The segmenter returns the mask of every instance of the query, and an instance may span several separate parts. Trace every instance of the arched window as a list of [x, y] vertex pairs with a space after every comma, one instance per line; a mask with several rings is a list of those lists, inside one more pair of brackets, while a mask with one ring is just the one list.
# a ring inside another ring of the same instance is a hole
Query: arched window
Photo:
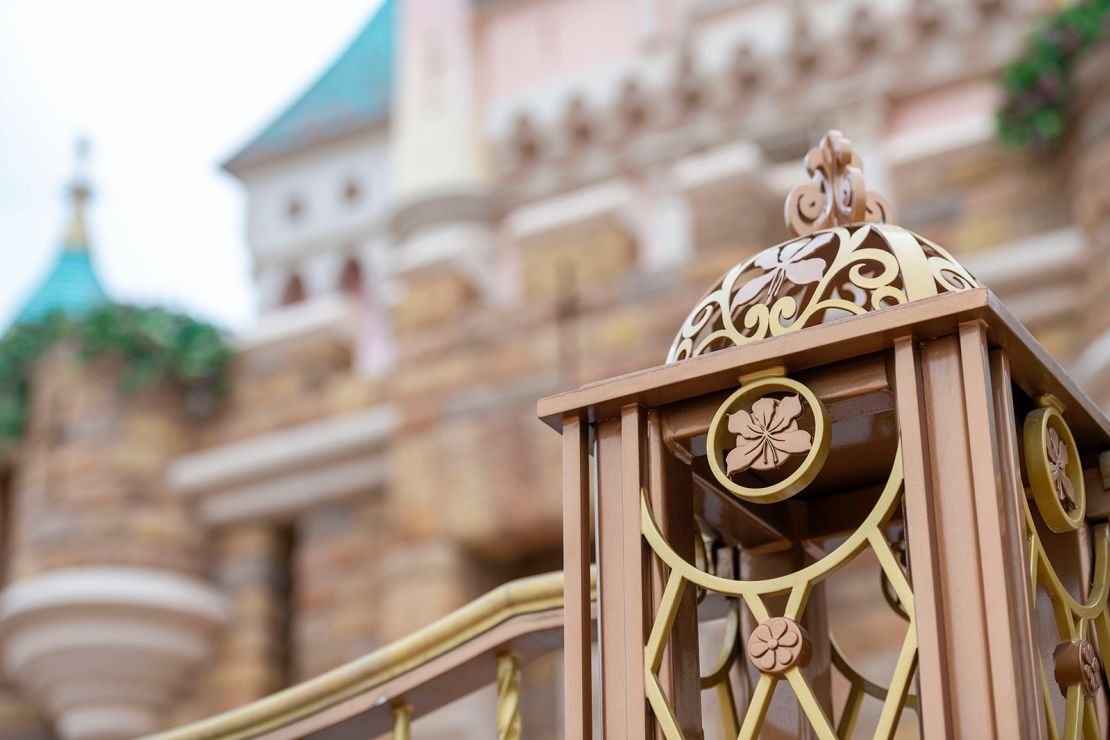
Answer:
[[302, 281], [299, 275], [293, 274], [288, 279], [283, 290], [281, 302], [281, 306], [286, 306], [296, 304], [305, 300], [306, 296], [306, 292]]
[[305, 211], [305, 204], [302, 198], [297, 195], [293, 195], [286, 201], [285, 211], [288, 221], [294, 223], [299, 221], [303, 218]]
[[345, 181], [342, 191], [344, 201], [349, 204], [356, 204], [363, 198], [363, 187], [361, 183], [358, 179], [351, 177]]
[[340, 276], [338, 286], [340, 290], [346, 294], [354, 296], [362, 294], [364, 286], [364, 280], [362, 270], [358, 261], [353, 258], [349, 258], [346, 262]]

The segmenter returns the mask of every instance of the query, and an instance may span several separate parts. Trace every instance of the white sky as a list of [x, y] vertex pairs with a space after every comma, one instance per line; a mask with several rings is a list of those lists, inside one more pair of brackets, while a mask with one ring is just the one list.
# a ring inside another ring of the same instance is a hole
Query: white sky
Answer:
[[86, 135], [93, 143], [88, 168], [95, 190], [89, 221], [96, 267], [108, 293], [117, 300], [184, 309], [230, 328], [247, 326], [255, 312], [249, 253], [244, 239], [245, 197], [239, 184], [218, 165], [257, 132], [322, 71], [369, 18], [380, 0], [191, 0], [0, 0], [0, 332], [56, 258], [68, 214], [65, 186], [71, 176], [75, 137]]

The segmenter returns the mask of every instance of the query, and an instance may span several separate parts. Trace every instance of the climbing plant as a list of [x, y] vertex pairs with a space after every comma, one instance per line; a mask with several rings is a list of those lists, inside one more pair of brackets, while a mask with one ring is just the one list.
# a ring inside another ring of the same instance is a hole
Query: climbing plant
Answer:
[[1043, 22], [1030, 38], [1025, 52], [1006, 69], [1003, 75], [1005, 100], [997, 115], [997, 128], [999, 139], [1006, 144], [1034, 150], [1051, 150], [1059, 145], [1064, 131], [1066, 110], [1071, 91], [1073, 67], [1085, 52], [1106, 35], [1110, 9], [1110, 0], [1080, 0], [1063, 8]]
[[18, 440], [24, 431], [32, 377], [39, 360], [52, 346], [62, 341], [71, 342], [86, 361], [106, 355], [119, 359], [122, 368], [121, 387], [125, 392], [133, 392], [162, 381], [174, 383], [182, 390], [187, 410], [194, 413], [204, 413], [227, 389], [227, 376], [232, 352], [222, 333], [214, 326], [186, 315], [162, 309], [115, 304], [106, 304], [93, 309], [82, 318], [72, 319], [61, 313], [54, 313], [39, 321], [15, 325], [0, 341], [0, 445]]

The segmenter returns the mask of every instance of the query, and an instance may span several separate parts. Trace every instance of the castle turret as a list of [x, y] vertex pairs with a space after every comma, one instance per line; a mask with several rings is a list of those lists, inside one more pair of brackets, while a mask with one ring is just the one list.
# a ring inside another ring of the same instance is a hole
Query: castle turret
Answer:
[[[184, 502], [167, 492], [163, 467], [187, 442], [188, 427], [174, 388], [156, 385], [134, 394], [122, 390], [120, 381], [125, 365], [111, 357], [84, 357], [78, 348], [62, 340], [46, 352], [35, 369], [10, 492], [7, 581], [0, 595], [0, 656], [7, 678], [48, 715], [60, 737], [70, 740], [109, 740], [132, 737], [158, 729], [184, 684], [207, 657], [214, 632], [224, 619], [223, 597], [204, 579], [202, 531], [193, 524]], [[73, 212], [59, 260], [19, 315], [20, 329], [32, 331], [34, 323], [61, 312], [75, 322], [108, 300], [93, 270], [85, 224], [85, 207], [92, 190], [82, 177], [70, 189]]]

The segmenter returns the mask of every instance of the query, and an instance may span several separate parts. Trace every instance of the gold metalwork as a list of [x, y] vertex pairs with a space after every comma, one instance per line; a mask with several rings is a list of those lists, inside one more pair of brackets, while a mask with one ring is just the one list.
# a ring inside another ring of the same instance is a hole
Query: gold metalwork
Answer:
[[401, 703], [393, 706], [392, 710], [393, 718], [393, 725], [392, 740], [410, 740], [411, 736], [411, 732], [412, 710], [411, 706], [405, 703]]
[[515, 617], [543, 612], [563, 605], [563, 572], [555, 572], [516, 580], [505, 584], [425, 627], [378, 650], [288, 689], [245, 706], [187, 726], [150, 736], [148, 740], [242, 740], [284, 726], [370, 690], [440, 656]]
[[[903, 619], [908, 620], [908, 614], [899, 601], [898, 597], [884, 571], [880, 570], [880, 587], [884, 600], [893, 612]], [[905, 570], [906, 558], [906, 551], [905, 530], [903, 527], [898, 538], [891, 544], [900, 563]]]
[[890, 223], [893, 219], [892, 208], [882, 195], [866, 190], [863, 173], [863, 163], [849, 141], [840, 131], [830, 130], [820, 141], [817, 147], [810, 149], [805, 158], [806, 169], [814, 181], [796, 186], [787, 197], [784, 212], [786, 225], [796, 236], [806, 236], [825, 228], [862, 222]]
[[505, 653], [497, 657], [497, 677], [496, 681], [498, 698], [497, 709], [497, 740], [520, 740], [522, 721], [520, 706], [521, 670], [519, 658], [514, 653]]
[[[763, 376], [745, 383], [720, 406], [712, 419], [707, 436], [707, 457], [713, 475], [722, 486], [738, 497], [751, 502], [770, 503], [787, 499], [804, 489], [818, 474], [827, 456], [831, 439], [831, 429], [829, 417], [821, 401], [808, 387], [790, 378], [779, 376]], [[813, 415], [814, 429], [811, 445], [805, 458], [796, 469], [780, 481], [757, 488], [742, 485], [732, 480], [726, 467], [725, 450], [734, 446], [735, 434], [729, 430], [729, 418], [775, 393], [794, 394], [804, 401]]]
[[1059, 533], [1076, 530], [1084, 521], [1086, 505], [1085, 489], [1081, 463], [1076, 442], [1063, 416], [1059, 402], [1051, 396], [1043, 396], [1038, 399], [1040, 407], [1026, 416], [1023, 435], [1026, 466], [1030, 487], [1039, 512], [1047, 526], [1053, 531]]
[[[868, 696], [885, 703], [889, 694], [887, 689], [867, 679], [853, 666], [843, 654], [834, 638], [830, 634], [829, 639], [832, 664], [850, 685], [849, 693], [845, 701], [837, 727], [837, 738], [850, 738], [855, 729], [863, 699]], [[917, 696], [913, 694], [906, 694], [904, 708], [918, 712]]]
[[727, 611], [725, 621], [725, 632], [721, 649], [709, 673], [700, 677], [699, 686], [702, 691], [712, 689], [716, 691], [720, 710], [723, 732], [726, 737], [735, 738], [739, 730], [739, 719], [730, 676], [730, 672], [739, 654], [740, 614], [740, 603], [738, 598], [728, 598], [727, 603]]
[[[1058, 637], [1063, 642], [1090, 640], [1092, 629], [1097, 640], [1102, 665], [1110, 665], [1110, 612], [1107, 601], [1110, 596], [1110, 526], [1102, 524], [1092, 530], [1094, 570], [1087, 598], [1082, 602], [1073, 597], [1054, 569], [1037, 531], [1032, 509], [1026, 499], [1025, 506], [1027, 542], [1030, 555], [1029, 570], [1034, 611], [1039, 593], [1038, 585], [1043, 588], [1052, 605]], [[1040, 665], [1040, 680], [1050, 738], [1078, 739], [1082, 732], [1085, 737], [1101, 737], [1097, 727], [1097, 716], [1093, 700], [1086, 695], [1080, 683], [1070, 683], [1064, 692], [1066, 699], [1062, 732], [1058, 726], [1052, 708], [1048, 678], [1042, 661]]]
[[668, 363], [847, 317], [944, 293], [978, 287], [976, 280], [939, 245], [895, 225], [869, 223], [840, 226], [787, 241], [761, 252], [731, 268], [693, 308], [674, 339], [667, 358]]
[[[875, 505], [861, 524], [844, 542], [823, 557], [793, 573], [770, 579], [750, 581], [729, 579], [701, 571], [683, 558], [667, 543], [652, 515], [645, 490], [641, 496], [641, 526], [643, 535], [654, 554], [671, 570], [645, 648], [645, 695], [664, 736], [669, 740], [683, 740], [683, 735], [659, 683], [657, 675], [668, 638], [687, 583], [728, 596], [742, 598], [757, 621], [764, 622], [771, 618], [765, 599], [778, 595], [788, 596], [782, 617], [801, 621], [811, 589], [870, 547], [910, 616], [907, 630], [880, 716], [876, 737], [889, 738], [893, 736], [904, 707], [917, 660], [917, 643], [912, 589], [885, 535], [885, 530], [902, 497], [903, 470], [901, 452], [899, 447], [886, 483]], [[758, 736], [778, 682], [783, 679], [789, 683], [804, 713], [820, 738], [837, 738], [836, 732], [799, 666], [794, 665], [781, 677], [763, 673], [754, 687], [738, 733], [738, 740], [746, 740]]]

